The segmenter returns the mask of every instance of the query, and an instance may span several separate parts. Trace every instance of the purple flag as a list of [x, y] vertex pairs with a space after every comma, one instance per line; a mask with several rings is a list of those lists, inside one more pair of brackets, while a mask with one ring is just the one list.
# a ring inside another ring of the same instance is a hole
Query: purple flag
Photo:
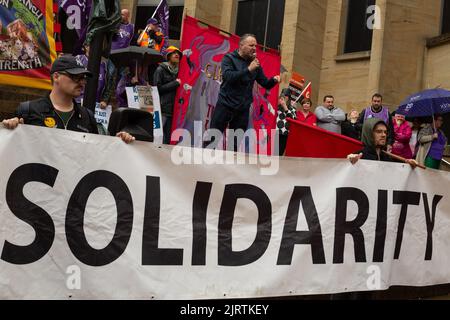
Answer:
[[61, 9], [67, 14], [68, 18], [66, 27], [70, 30], [75, 30], [78, 36], [78, 40], [74, 48], [73, 54], [79, 54], [81, 50], [82, 44], [84, 43], [90, 15], [92, 4], [92, 0], [58, 0], [58, 4]]
[[167, 2], [167, 0], [161, 0], [152, 17], [152, 18], [156, 18], [159, 22], [161, 27], [161, 31], [164, 35], [164, 43], [161, 49], [161, 53], [164, 54], [169, 43], [169, 8]]

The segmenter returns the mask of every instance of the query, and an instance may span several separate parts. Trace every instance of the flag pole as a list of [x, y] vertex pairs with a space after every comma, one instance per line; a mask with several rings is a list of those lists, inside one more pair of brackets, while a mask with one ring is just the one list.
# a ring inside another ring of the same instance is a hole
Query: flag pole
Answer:
[[[391, 153], [384, 150], [382, 152], [390, 157], [403, 162], [406, 163], [408, 159], [405, 158]], [[422, 169], [426, 170], [426, 167], [422, 165], [418, 164], [417, 163], [417, 167], [421, 168]]]
[[268, 31], [269, 20], [270, 8], [271, 0], [268, 1], [268, 2], [266, 18], [265, 32], [264, 37], [264, 48], [266, 48], [266, 46]]
[[156, 13], [161, 5], [163, 1], [164, 0], [161, 0], [154, 12], [151, 18], [154, 18]]

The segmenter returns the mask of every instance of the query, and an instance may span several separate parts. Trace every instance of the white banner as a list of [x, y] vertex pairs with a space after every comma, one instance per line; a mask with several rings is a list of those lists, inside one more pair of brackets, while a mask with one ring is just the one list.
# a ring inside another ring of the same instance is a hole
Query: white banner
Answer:
[[[200, 149], [181, 149], [137, 141], [128, 145], [118, 138], [22, 125], [13, 131], [0, 128], [0, 299], [206, 299], [283, 296], [386, 289], [393, 285], [426, 286], [450, 282], [450, 177], [448, 173], [434, 170], [412, 170], [408, 165], [363, 160], [353, 166], [345, 160], [285, 159], [250, 156], [237, 161], [233, 153], [216, 152], [215, 162], [219, 162], [219, 155], [227, 155], [229, 164], [217, 164]], [[273, 175], [261, 174], [270, 165]], [[190, 161], [197, 164], [182, 164]]]

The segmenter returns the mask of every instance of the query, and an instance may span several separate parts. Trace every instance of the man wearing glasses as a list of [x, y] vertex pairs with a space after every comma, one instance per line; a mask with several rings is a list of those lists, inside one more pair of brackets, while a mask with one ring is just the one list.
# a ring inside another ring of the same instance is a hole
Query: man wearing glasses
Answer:
[[[17, 111], [17, 117], [2, 121], [3, 125], [9, 129], [14, 129], [20, 124], [26, 124], [56, 128], [74, 131], [98, 134], [96, 122], [92, 112], [78, 104], [75, 100], [83, 91], [86, 84], [87, 77], [93, 76], [75, 57], [68, 55], [64, 55], [57, 58], [54, 62], [51, 69], [51, 78], [53, 86], [49, 95], [34, 101], [28, 101], [20, 104]], [[129, 143], [136, 139], [126, 132], [120, 132], [116, 135], [121, 138], [124, 142]]]

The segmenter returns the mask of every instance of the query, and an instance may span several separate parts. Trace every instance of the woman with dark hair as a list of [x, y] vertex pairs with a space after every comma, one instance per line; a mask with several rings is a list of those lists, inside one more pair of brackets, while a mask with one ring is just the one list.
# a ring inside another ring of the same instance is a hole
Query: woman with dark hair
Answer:
[[434, 124], [427, 124], [424, 128], [419, 131], [417, 139], [419, 146], [417, 154], [416, 159], [418, 163], [427, 167], [435, 169], [439, 169], [441, 161], [443, 157], [444, 151], [447, 144], [447, 138], [444, 133], [441, 129], [443, 122], [443, 117], [440, 115], [434, 115]]

